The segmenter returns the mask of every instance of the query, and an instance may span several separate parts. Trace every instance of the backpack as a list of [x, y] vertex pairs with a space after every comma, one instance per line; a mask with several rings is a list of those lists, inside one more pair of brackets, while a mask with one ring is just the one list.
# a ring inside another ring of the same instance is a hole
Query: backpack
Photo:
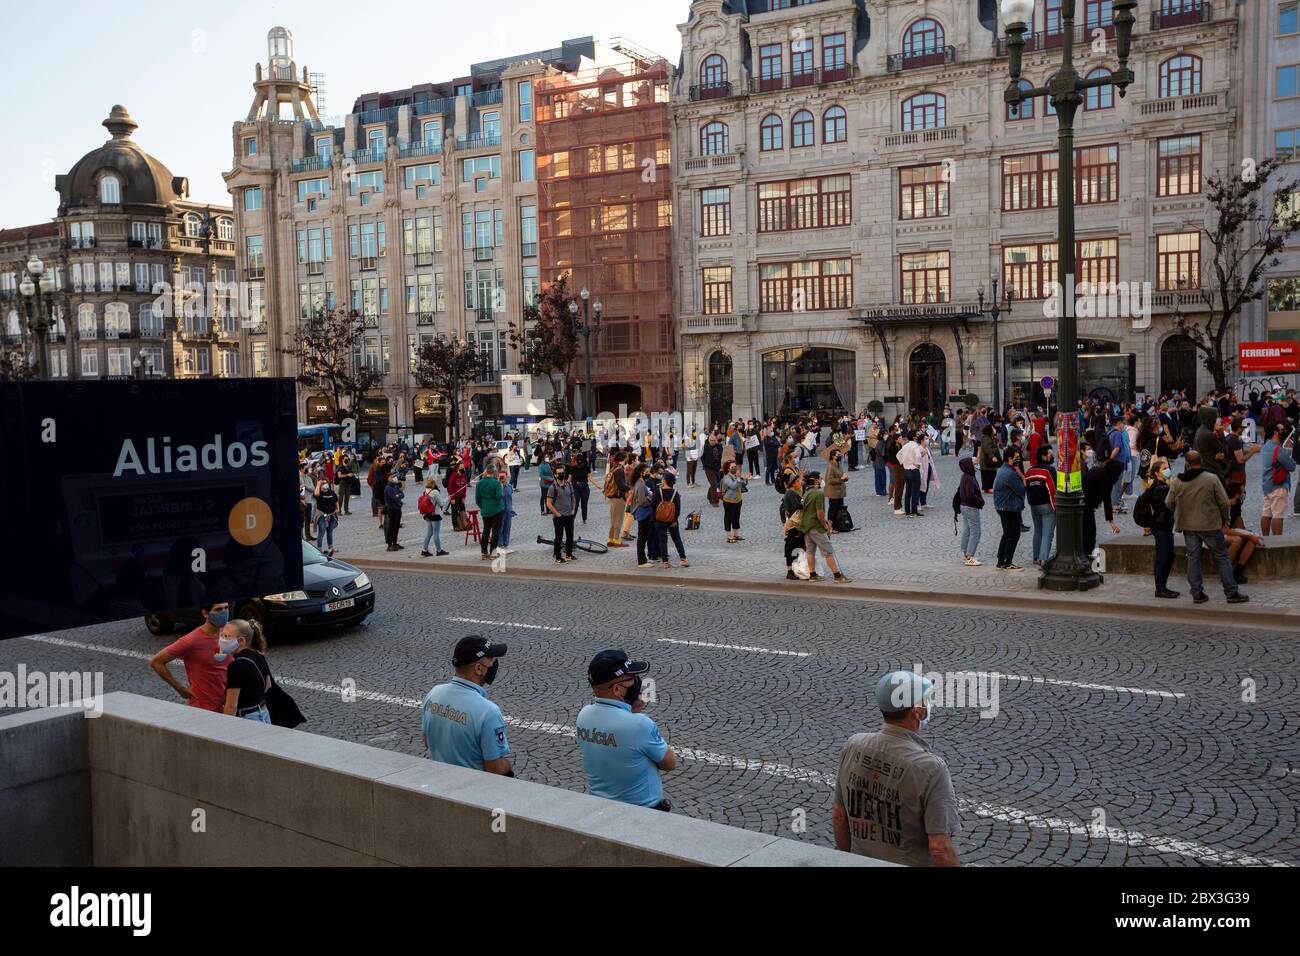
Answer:
[[786, 483], [784, 471], [780, 471], [777, 475], [774, 482], [774, 486], [777, 493], [783, 495], [786, 491]]
[[617, 498], [619, 496], [615, 474], [614, 466], [610, 466], [608, 470], [605, 479], [603, 491], [604, 498]]
[[850, 513], [847, 508], [839, 508], [832, 523], [833, 529], [837, 534], [842, 533], [848, 533], [854, 531], [854, 524]]
[[420, 497], [417, 504], [419, 513], [423, 516], [429, 516], [433, 514], [435, 509], [431, 496], [426, 490]]
[[1140, 455], [1140, 462], [1138, 474], [1139, 478], [1146, 480], [1148, 476], [1153, 457], [1151, 451], [1143, 450]]
[[1285, 485], [1288, 479], [1288, 471], [1284, 467], [1280, 467], [1277, 463], [1278, 455], [1282, 447], [1275, 447], [1272, 463], [1273, 469], [1272, 474], [1272, 483], [1279, 486]]
[[675, 504], [676, 491], [670, 491], [668, 496], [662, 498], [655, 511], [655, 521], [660, 524], [667, 525], [672, 525], [677, 519]]
[[1134, 520], [1138, 527], [1145, 529], [1150, 529], [1154, 527], [1156, 515], [1152, 499], [1152, 489], [1147, 489], [1139, 498], [1134, 506], [1133, 515]]

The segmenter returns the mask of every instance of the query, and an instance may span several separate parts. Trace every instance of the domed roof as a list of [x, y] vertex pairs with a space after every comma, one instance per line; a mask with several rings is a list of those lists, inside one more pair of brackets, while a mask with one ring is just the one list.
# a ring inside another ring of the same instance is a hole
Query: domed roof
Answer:
[[130, 137], [138, 126], [123, 106], [116, 104], [103, 124], [113, 136], [108, 142], [84, 156], [67, 175], [58, 177], [57, 185], [63, 206], [95, 205], [99, 203], [98, 184], [102, 173], [109, 171], [116, 173], [121, 181], [121, 200], [123, 205], [149, 205], [166, 206], [188, 195], [188, 181], [181, 177], [175, 177], [165, 165], [141, 149]]

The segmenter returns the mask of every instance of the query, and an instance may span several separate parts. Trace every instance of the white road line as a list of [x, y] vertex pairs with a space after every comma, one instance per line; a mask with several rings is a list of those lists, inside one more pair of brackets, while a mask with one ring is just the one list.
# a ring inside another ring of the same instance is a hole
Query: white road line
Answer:
[[563, 628], [511, 622], [491, 621], [451, 617], [446, 620], [455, 623], [464, 623], [478, 625], [504, 627], [552, 632], [561, 632]]
[[[1107, 826], [1103, 837], [1113, 843], [1186, 857], [1211, 865], [1231, 865], [1288, 867], [1292, 864], [1229, 849], [1218, 849], [1193, 841], [1154, 835]], [[674, 745], [675, 752], [686, 760], [831, 787], [837, 782], [834, 774], [782, 764]], [[1016, 808], [959, 800], [959, 810], [971, 815], [1004, 823], [1097, 839], [1103, 836], [1081, 822], [1026, 812]], [[100, 645], [87, 644], [48, 636], [32, 636], [24, 639], [51, 645], [148, 661], [151, 654]], [[517, 730], [569, 737], [577, 736], [575, 728], [564, 724], [506, 716], [505, 724]], [[357, 699], [421, 710], [423, 700], [356, 689], [346, 688]], [[345, 687], [298, 679], [277, 677], [277, 681], [285, 686], [343, 697]], [[997, 675], [1011, 679], [1058, 683], [1047, 679], [1017, 678], [1008, 675]]]
[[776, 650], [759, 647], [672, 639], [658, 639], [657, 642], [685, 646], [713, 648], [772, 655], [806, 658], [812, 656], [810, 652], [799, 652], [784, 650]]
[[[1077, 688], [1135, 695], [1160, 697], [1172, 699], [1185, 699], [1188, 695], [1183, 693], [1100, 684], [1077, 682], [1051, 678], [1010, 675], [995, 672], [991, 675], [1010, 681], [1073, 687]], [[990, 676], [982, 672], [977, 675], [981, 677]]]

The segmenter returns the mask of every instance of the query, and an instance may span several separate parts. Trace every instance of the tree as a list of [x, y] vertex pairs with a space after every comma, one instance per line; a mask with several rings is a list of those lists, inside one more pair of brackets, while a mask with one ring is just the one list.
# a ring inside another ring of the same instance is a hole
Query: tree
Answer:
[[1279, 264], [1278, 254], [1300, 227], [1300, 218], [1294, 205], [1299, 196], [1300, 179], [1278, 188], [1269, 204], [1267, 184], [1279, 168], [1274, 158], [1255, 164], [1249, 160], [1240, 174], [1233, 171], [1206, 178], [1206, 197], [1212, 211], [1201, 231], [1214, 251], [1203, 276], [1210, 272], [1212, 288], [1208, 289], [1210, 310], [1201, 318], [1190, 318], [1176, 307], [1174, 325], [1193, 342], [1207, 371], [1213, 376], [1217, 392], [1227, 391], [1231, 358], [1225, 351], [1229, 330], [1234, 327], [1244, 306], [1265, 296], [1267, 271]]
[[432, 342], [424, 344], [417, 353], [414, 377], [419, 386], [437, 394], [449, 410], [450, 440], [455, 441], [459, 432], [461, 394], [469, 384], [485, 379], [492, 370], [490, 358], [468, 343], [464, 343], [455, 338], [449, 341], [440, 336]]
[[309, 318], [298, 323], [293, 332], [293, 343], [284, 353], [295, 357], [300, 364], [296, 381], [307, 387], [321, 389], [331, 394], [336, 413], [343, 411], [343, 399], [347, 398], [347, 409], [355, 414], [361, 397], [382, 383], [382, 374], [365, 363], [355, 363], [355, 355], [361, 352], [367, 330], [364, 318], [356, 311], [319, 309]]
[[569, 274], [565, 273], [552, 282], [540, 295], [535, 303], [527, 305], [524, 310], [524, 322], [520, 325], [510, 324], [509, 339], [520, 355], [519, 369], [522, 374], [548, 377], [556, 387], [556, 415], [566, 421], [572, 418], [569, 401], [572, 371], [580, 353], [576, 318], [569, 305], [577, 300], [568, 291]]
[[37, 369], [22, 346], [6, 345], [0, 348], [0, 381], [10, 382], [31, 380], [36, 377]]

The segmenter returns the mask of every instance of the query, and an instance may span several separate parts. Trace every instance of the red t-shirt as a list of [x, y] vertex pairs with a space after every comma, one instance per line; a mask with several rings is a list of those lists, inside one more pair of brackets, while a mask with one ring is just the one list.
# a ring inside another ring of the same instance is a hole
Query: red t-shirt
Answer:
[[227, 671], [230, 661], [229, 657], [219, 663], [214, 657], [219, 651], [217, 634], [206, 635], [201, 627], [180, 638], [164, 650], [168, 655], [183, 662], [187, 678], [193, 695], [188, 701], [189, 705], [215, 712], [223, 711], [227, 686]]

